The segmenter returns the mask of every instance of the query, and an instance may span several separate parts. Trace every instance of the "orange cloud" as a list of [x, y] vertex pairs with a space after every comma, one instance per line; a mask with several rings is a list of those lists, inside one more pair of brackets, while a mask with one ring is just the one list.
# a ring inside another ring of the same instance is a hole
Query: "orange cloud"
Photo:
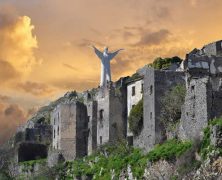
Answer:
[[23, 109], [16, 104], [8, 104], [0, 103], [0, 144], [4, 143], [4, 142], [12, 136], [16, 129], [17, 128], [27, 120], [27, 116]]
[[10, 100], [10, 97], [9, 96], [1, 95], [0, 93], [0, 103], [1, 101], [4, 102]]
[[43, 83], [41, 83], [26, 81], [28, 82], [23, 83], [19, 83], [17, 84], [17, 88], [18, 88], [23, 91], [27, 93], [31, 94], [35, 96], [48, 96], [53, 94], [54, 90], [54, 89]]
[[4, 83], [18, 78], [20, 75], [16, 70], [10, 63], [6, 61], [0, 60], [0, 85]]
[[13, 70], [19, 73], [23, 75], [27, 75], [31, 70], [32, 66], [36, 64], [37, 60], [34, 55], [34, 50], [38, 47], [36, 38], [32, 33], [34, 27], [31, 23], [31, 19], [27, 16], [17, 16], [9, 11], [5, 8], [0, 8], [0, 50], [1, 48], [0, 55], [0, 59], [2, 60], [0, 65], [8, 63], [7, 64], [7, 72], [2, 72], [7, 74], [8, 71], [11, 75], [15, 75], [15, 72], [13, 72]]

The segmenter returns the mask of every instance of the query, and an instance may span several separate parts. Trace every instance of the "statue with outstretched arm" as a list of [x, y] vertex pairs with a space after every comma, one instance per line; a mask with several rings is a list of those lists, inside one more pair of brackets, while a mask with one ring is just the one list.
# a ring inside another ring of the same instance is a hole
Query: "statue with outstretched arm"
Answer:
[[120, 49], [114, 52], [110, 53], [108, 51], [108, 47], [105, 47], [103, 52], [99, 51], [95, 46], [92, 46], [92, 47], [94, 50], [96, 54], [101, 61], [101, 75], [100, 86], [105, 86], [107, 82], [110, 82], [111, 81], [111, 77], [110, 62], [119, 52], [120, 51], [124, 49]]

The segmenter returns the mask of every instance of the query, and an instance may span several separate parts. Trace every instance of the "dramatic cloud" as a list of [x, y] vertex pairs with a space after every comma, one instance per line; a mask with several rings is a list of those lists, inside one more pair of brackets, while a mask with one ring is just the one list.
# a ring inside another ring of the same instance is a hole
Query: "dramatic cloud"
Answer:
[[4, 70], [0, 70], [0, 75], [2, 78], [2, 73], [6, 73], [6, 78], [16, 76], [16, 71], [22, 74], [26, 74], [30, 72], [33, 65], [37, 63], [37, 61], [34, 55], [34, 51], [37, 47], [37, 41], [36, 37], [32, 33], [34, 27], [31, 23], [31, 19], [26, 16], [17, 16], [10, 11], [6, 8], [0, 8], [0, 50], [1, 48], [0, 55], [1, 60], [0, 65], [1, 69], [4, 64], [7, 68]]
[[0, 102], [4, 102], [10, 100], [10, 97], [9, 96], [1, 95], [0, 93]]
[[[100, 62], [92, 50], [87, 47], [92, 43], [102, 51], [104, 46], [109, 46], [110, 52], [120, 48], [125, 48], [111, 63], [112, 77], [113, 82], [122, 76], [126, 76], [132, 74], [138, 69], [151, 62], [157, 57], [165, 57], [180, 56], [183, 58], [185, 54], [194, 48], [199, 48], [207, 43], [221, 39], [222, 26], [219, 22], [222, 16], [222, 0], [157, 0], [104, 0], [101, 4], [101, 0], [67, 0], [66, 2], [59, 0], [40, 0], [36, 1], [24, 0], [0, 0], [0, 94], [12, 96], [13, 98], [4, 102], [18, 104], [27, 111], [29, 107], [45, 105], [54, 96], [62, 94], [68, 90], [75, 89], [79, 91], [98, 86], [100, 79]], [[40, 65], [38, 61], [39, 57], [44, 59]], [[8, 103], [4, 108], [11, 106]]]
[[33, 82], [27, 81], [28, 82], [22, 83], [17, 84], [17, 87], [21, 90], [27, 93], [31, 94], [35, 96], [48, 96], [53, 94], [54, 90], [54, 89], [46, 85], [47, 84]]
[[135, 45], [158, 45], [163, 42], [166, 41], [170, 34], [169, 30], [163, 29], [160, 30], [156, 32], [149, 32], [142, 35], [141, 40]]
[[0, 85], [13, 79], [15, 79], [19, 77], [20, 75], [15, 69], [9, 62], [0, 60]]
[[105, 45], [105, 44], [98, 41], [95, 41], [86, 39], [82, 39], [80, 43], [77, 45], [80, 47], [86, 47], [84, 48], [91, 46], [89, 45], [94, 45], [95, 44], [101, 47], [104, 47]]
[[21, 125], [27, 120], [27, 116], [25, 112], [16, 104], [8, 104], [0, 103], [0, 144], [4, 142], [12, 136], [16, 129], [17, 128]]

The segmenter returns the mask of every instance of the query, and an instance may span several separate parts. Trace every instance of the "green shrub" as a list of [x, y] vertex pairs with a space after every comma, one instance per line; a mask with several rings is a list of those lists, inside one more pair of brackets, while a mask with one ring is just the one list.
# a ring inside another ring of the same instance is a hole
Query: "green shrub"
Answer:
[[211, 132], [211, 127], [216, 125], [221, 126], [222, 126], [222, 119], [220, 118], [216, 118], [212, 120], [211, 120], [206, 128], [204, 128], [203, 133], [204, 131], [204, 135], [203, 138], [201, 142], [200, 151], [201, 156], [203, 160], [206, 159], [208, 154], [214, 150], [219, 150], [220, 154], [222, 154], [222, 150], [221, 148], [217, 148], [212, 145], [211, 144], [210, 138]]
[[156, 145], [156, 146], [153, 150], [149, 152], [147, 156], [150, 161], [156, 161], [160, 159], [171, 160], [175, 159], [180, 156], [185, 152], [192, 147], [192, 142], [188, 141], [183, 142], [179, 140], [175, 139], [171, 139], [173, 140], [169, 140], [164, 143], [160, 145]]
[[153, 67], [155, 69], [166, 69], [170, 67], [172, 65], [170, 64], [177, 63], [181, 63], [182, 61], [182, 59], [176, 56], [175, 57], [169, 58], [163, 58], [159, 57], [154, 60], [153, 63], [149, 64], [149, 66]]
[[143, 99], [142, 99], [131, 109], [130, 114], [128, 119], [129, 121], [129, 128], [133, 133], [134, 135], [138, 135], [141, 131], [143, 127]]
[[135, 73], [130, 77], [128, 78], [126, 82], [130, 82], [135, 80], [141, 78], [141, 74], [140, 76], [139, 73]]
[[171, 90], [167, 92], [161, 101], [161, 105], [162, 107], [160, 119], [166, 128], [172, 127], [179, 122], [181, 115], [181, 106], [184, 104], [186, 91], [185, 85], [181, 84], [177, 84], [179, 85], [174, 86]]
[[147, 166], [148, 161], [156, 161], [162, 159], [170, 160], [180, 156], [190, 148], [191, 148], [192, 144], [191, 142], [184, 142], [174, 139], [168, 141], [161, 145], [156, 146], [153, 150], [146, 155], [139, 149], [127, 146], [126, 143], [120, 143], [109, 145], [107, 144], [103, 146], [94, 154], [86, 157], [82, 159], [76, 160], [72, 162], [68, 162], [68, 164], [66, 164], [65, 171], [70, 173], [66, 173], [63, 175], [64, 179], [68, 179], [68, 177], [72, 178], [75, 176], [80, 176], [85, 175], [90, 176], [95, 178], [93, 179], [111, 179], [111, 171], [115, 171], [115, 177], [117, 180], [122, 170], [127, 169], [127, 166], [130, 165], [132, 170], [133, 176], [138, 179], [142, 179], [144, 171]]
[[5, 172], [0, 172], [0, 180], [9, 180], [13, 178], [9, 178], [11, 177]]

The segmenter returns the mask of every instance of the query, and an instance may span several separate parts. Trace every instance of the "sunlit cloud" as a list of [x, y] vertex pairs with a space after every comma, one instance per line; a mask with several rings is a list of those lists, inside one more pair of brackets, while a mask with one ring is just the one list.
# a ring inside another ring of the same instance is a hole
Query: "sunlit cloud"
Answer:
[[35, 27], [31, 24], [31, 20], [30, 17], [26, 16], [17, 16], [11, 13], [12, 12], [9, 13], [7, 9], [2, 9], [0, 8], [0, 44], [0, 50], [1, 48], [0, 55], [1, 63], [0, 65], [8, 63], [7, 64], [7, 70], [4, 71], [8, 70], [10, 75], [13, 76], [13, 70], [16, 76], [16, 72], [21, 74], [22, 75], [27, 75], [31, 70], [33, 65], [37, 64], [38, 62], [34, 55], [34, 51], [38, 46], [36, 36], [34, 36], [32, 32], [34, 28]]

